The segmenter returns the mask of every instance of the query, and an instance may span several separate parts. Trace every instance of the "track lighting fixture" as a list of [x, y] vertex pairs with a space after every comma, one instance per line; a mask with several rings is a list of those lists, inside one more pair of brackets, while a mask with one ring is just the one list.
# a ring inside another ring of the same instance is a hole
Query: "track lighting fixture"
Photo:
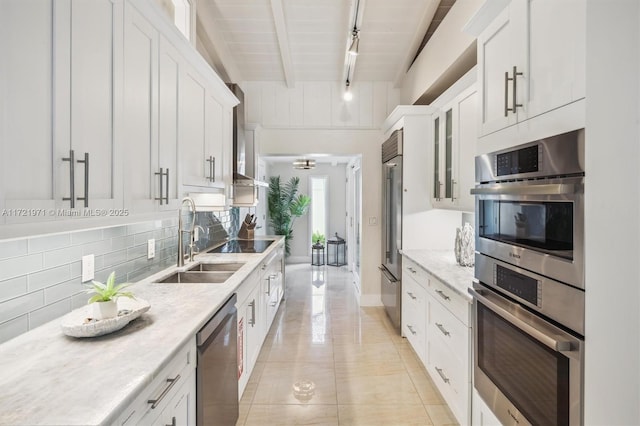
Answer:
[[345, 91], [343, 95], [343, 99], [346, 101], [351, 101], [353, 98], [353, 94], [350, 89], [350, 82], [347, 78], [346, 82], [346, 86]]
[[359, 32], [355, 26], [352, 33], [352, 41], [348, 51], [349, 54], [354, 56], [358, 55], [359, 51]]

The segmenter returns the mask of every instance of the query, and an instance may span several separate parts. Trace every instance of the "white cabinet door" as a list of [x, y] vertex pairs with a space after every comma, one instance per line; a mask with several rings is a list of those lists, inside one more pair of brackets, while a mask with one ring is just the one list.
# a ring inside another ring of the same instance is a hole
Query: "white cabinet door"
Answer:
[[136, 213], [147, 212], [155, 210], [156, 203], [154, 199], [157, 195], [155, 191], [157, 180], [154, 175], [157, 170], [157, 153], [154, 148], [157, 144], [157, 94], [158, 35], [157, 30], [132, 6], [128, 2], [125, 11], [125, 25], [124, 92], [124, 116], [127, 154], [125, 158], [127, 205]]
[[452, 203], [456, 208], [466, 211], [475, 211], [475, 200], [470, 191], [475, 185], [475, 160], [477, 141], [477, 92], [474, 86], [457, 97], [455, 101], [453, 125], [454, 124], [453, 167], [451, 187]]
[[205, 176], [211, 176], [210, 182], [210, 186], [225, 188], [225, 182], [224, 180], [225, 158], [223, 150], [224, 138], [224, 111], [223, 107], [210, 92], [206, 95], [205, 114], [205, 152], [207, 167], [205, 171]]
[[195, 374], [193, 371], [189, 376], [185, 378], [185, 381], [172, 399], [168, 403], [167, 407], [163, 411], [159, 417], [153, 424], [155, 426], [196, 426], [196, 381]]
[[[516, 0], [511, 3], [478, 38], [477, 42], [478, 50], [479, 77], [481, 98], [480, 113], [480, 134], [484, 135], [494, 132], [517, 122], [517, 112], [522, 108], [517, 108], [515, 113], [509, 110], [513, 105], [513, 81], [508, 79], [512, 77], [514, 65], [519, 73], [524, 70], [526, 52], [526, 29], [520, 0]], [[515, 102], [522, 104], [522, 98], [518, 98]], [[519, 78], [515, 84], [523, 83]]]
[[198, 73], [187, 66], [180, 76], [180, 97], [179, 101], [181, 116], [179, 123], [179, 130], [182, 156], [181, 165], [182, 183], [191, 186], [209, 186], [209, 167], [208, 156], [206, 152], [205, 125], [205, 115], [206, 87]]
[[529, 28], [528, 41], [528, 73], [529, 95], [526, 111], [528, 119], [585, 97], [585, 81], [586, 15], [586, 3], [582, 0], [565, 0], [557, 2], [542, 0], [527, 0], [527, 28]]
[[254, 290], [249, 297], [249, 302], [246, 307], [246, 314], [247, 318], [246, 329], [246, 359], [248, 375], [250, 375], [256, 362], [264, 339], [263, 331], [263, 324], [261, 324], [262, 313], [262, 309], [260, 305], [260, 286], [256, 285]]
[[182, 64], [181, 56], [175, 47], [165, 38], [161, 36], [159, 45], [158, 88], [158, 100], [159, 104], [158, 111], [159, 116], [158, 123], [159, 128], [158, 135], [158, 168], [157, 173], [167, 173], [163, 175], [156, 175], [155, 183], [156, 187], [155, 193], [157, 198], [164, 198], [158, 202], [160, 210], [175, 210], [181, 198], [178, 182], [179, 170], [179, 137], [178, 133], [179, 125], [178, 95], [179, 75]]
[[[121, 50], [122, 40], [122, 1], [102, 0], [89, 1], [85, 0], [72, 0], [70, 11], [71, 18], [70, 39], [70, 133], [71, 147], [75, 152], [76, 159], [75, 172], [75, 185], [76, 207], [83, 207], [107, 209], [122, 206], [122, 174], [120, 170], [119, 147], [117, 143], [121, 138], [120, 109], [122, 76], [121, 72], [122, 62]], [[58, 155], [65, 155], [69, 153], [62, 151]]]
[[[52, 55], [54, 19], [52, 2], [39, 0], [2, 0], [0, 4], [0, 52], [2, 59], [0, 63], [0, 96], [2, 100], [0, 110], [1, 164], [0, 179], [3, 190], [2, 207], [9, 209], [22, 208], [39, 208], [50, 209], [62, 204], [62, 200], [57, 199], [55, 170], [60, 167], [68, 171], [61, 159], [55, 157], [55, 145], [60, 144], [68, 148], [68, 134], [54, 125], [54, 112], [55, 105], [53, 73], [54, 63]], [[10, 215], [1, 217], [0, 222], [6, 217], [10, 224], [22, 219]], [[69, 176], [67, 172], [67, 189]]]
[[468, 211], [474, 211], [474, 198], [469, 193], [475, 182], [475, 161], [477, 138], [477, 93], [475, 85], [464, 90], [451, 102], [443, 107], [441, 112], [432, 118], [433, 126], [432, 132], [434, 141], [433, 148], [433, 175], [434, 185], [432, 189], [433, 205], [438, 208], [457, 209]]
[[543, 114], [585, 97], [586, 6], [584, 1], [574, 0], [555, 2], [544, 0], [513, 0], [478, 38], [478, 56], [480, 89], [480, 135], [484, 136], [511, 125]]

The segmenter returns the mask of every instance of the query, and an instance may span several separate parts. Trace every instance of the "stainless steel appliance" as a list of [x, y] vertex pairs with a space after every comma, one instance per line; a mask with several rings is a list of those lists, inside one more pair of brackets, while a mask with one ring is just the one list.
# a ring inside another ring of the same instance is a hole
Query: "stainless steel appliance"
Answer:
[[476, 179], [479, 184], [472, 191], [476, 196], [476, 258], [474, 287], [468, 291], [474, 296], [474, 386], [502, 424], [580, 425], [583, 417], [584, 299], [584, 129], [496, 152], [476, 157]]
[[239, 415], [237, 363], [237, 326], [236, 295], [234, 294], [216, 313], [212, 318], [196, 335], [198, 352], [196, 379], [196, 397], [197, 425], [201, 426], [222, 425], [235, 425]]
[[382, 146], [383, 207], [382, 212], [382, 264], [379, 269], [381, 270], [381, 290], [382, 300], [388, 316], [399, 331], [401, 320], [401, 302], [402, 286], [401, 282], [402, 260], [400, 252], [402, 245], [402, 161], [403, 131], [400, 129], [393, 132], [389, 139]]
[[476, 250], [490, 256], [580, 288], [584, 288], [584, 128], [546, 139], [522, 145], [514, 149], [500, 151], [476, 157], [476, 181], [481, 183], [471, 192], [476, 195]]
[[239, 101], [239, 104], [234, 107], [233, 112], [233, 194], [232, 206], [247, 207], [256, 206], [258, 202], [258, 187], [268, 187], [267, 183], [262, 182], [257, 179], [257, 154], [254, 139], [246, 137], [245, 128], [244, 94], [238, 84], [229, 84], [227, 85]]

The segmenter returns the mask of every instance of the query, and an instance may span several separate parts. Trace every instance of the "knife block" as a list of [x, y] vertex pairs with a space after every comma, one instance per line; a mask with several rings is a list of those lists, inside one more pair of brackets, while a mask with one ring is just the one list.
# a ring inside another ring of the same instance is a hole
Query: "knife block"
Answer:
[[241, 239], [254, 239], [254, 229], [249, 229], [243, 221], [243, 223], [238, 233], [238, 238]]

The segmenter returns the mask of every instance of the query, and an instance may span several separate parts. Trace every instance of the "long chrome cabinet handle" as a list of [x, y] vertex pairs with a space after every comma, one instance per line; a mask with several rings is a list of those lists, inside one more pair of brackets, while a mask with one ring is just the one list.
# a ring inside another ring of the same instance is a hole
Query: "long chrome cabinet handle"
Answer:
[[75, 163], [74, 150], [69, 150], [69, 157], [63, 158], [62, 157], [62, 161], [68, 161], [70, 164], [69, 181], [70, 179], [70, 197], [63, 197], [62, 201], [70, 201], [70, 207], [75, 209]]
[[417, 334], [414, 330], [413, 326], [407, 324], [407, 327], [412, 334], [415, 335]]
[[470, 192], [473, 195], [564, 195], [576, 193], [576, 185], [567, 183], [568, 184], [553, 184], [531, 185], [518, 185], [500, 184], [490, 187], [473, 188]]
[[510, 80], [508, 71], [505, 71], [504, 80], [504, 116], [507, 117], [510, 110], [508, 107], [508, 94], [509, 80]]
[[455, 185], [457, 184], [456, 180], [452, 178], [451, 181], [451, 202], [453, 202], [457, 199], [455, 196]]
[[443, 369], [436, 367], [435, 368], [436, 370], [444, 382], [448, 384], [450, 381], [450, 379], [443, 373]]
[[84, 201], [84, 206], [86, 209], [89, 205], [89, 153], [84, 153], [84, 160], [77, 160], [77, 163], [84, 163], [84, 196], [75, 198], [78, 201]]
[[512, 96], [513, 102], [513, 110], [512, 108], [513, 113], [516, 113], [517, 107], [521, 107], [524, 105], [520, 104], [517, 104], [517, 77], [519, 76], [523, 76], [523, 72], [517, 72], [517, 68], [515, 65], [513, 68], [513, 76], [512, 80], [513, 90]]
[[256, 307], [255, 299], [253, 299], [251, 303], [249, 305], [251, 308], [251, 318], [249, 321], [249, 325], [254, 326], [255, 324], [255, 305]]
[[437, 328], [441, 331], [443, 335], [448, 336], [450, 336], [450, 332], [449, 332], [444, 328], [442, 324], [438, 323], [436, 323]]
[[[165, 199], [165, 203], [168, 204], [169, 204], [169, 186], [170, 188], [169, 181], [169, 168], [167, 168], [166, 171], [165, 177], [166, 181], [166, 185], [165, 190], [166, 190]], [[162, 198], [162, 194], [161, 192], [161, 196]]]
[[535, 323], [531, 323], [519, 318], [508, 311], [505, 307], [501, 306], [510, 302], [496, 302], [492, 300], [484, 295], [485, 291], [481, 290], [477, 291], [473, 288], [467, 289], [471, 295], [490, 310], [527, 334], [550, 348], [558, 352], [567, 352], [572, 350], [572, 346], [570, 341], [566, 341], [560, 340], [535, 326]]
[[207, 161], [205, 162], [209, 162], [209, 175], [208, 180], [211, 182], [215, 182], [215, 157], [211, 156], [209, 156], [209, 158], [205, 160]]
[[178, 374], [175, 378], [171, 379], [172, 378], [165, 379], [168, 384], [168, 385], [156, 399], [150, 399], [146, 402], [153, 405], [151, 407], [153, 410], [157, 407], [162, 400], [176, 383], [180, 378], [181, 376]]
[[445, 300], [450, 300], [450, 297], [443, 292], [444, 291], [439, 290], [435, 290], [437, 294]]
[[159, 172], [155, 172], [154, 175], [159, 176], [159, 181], [160, 197], [156, 197], [155, 199], [156, 201], [160, 201], [160, 205], [163, 205], [164, 198], [163, 197], [164, 190], [163, 185], [164, 179], [163, 181], [164, 173], [163, 168], [161, 167]]

